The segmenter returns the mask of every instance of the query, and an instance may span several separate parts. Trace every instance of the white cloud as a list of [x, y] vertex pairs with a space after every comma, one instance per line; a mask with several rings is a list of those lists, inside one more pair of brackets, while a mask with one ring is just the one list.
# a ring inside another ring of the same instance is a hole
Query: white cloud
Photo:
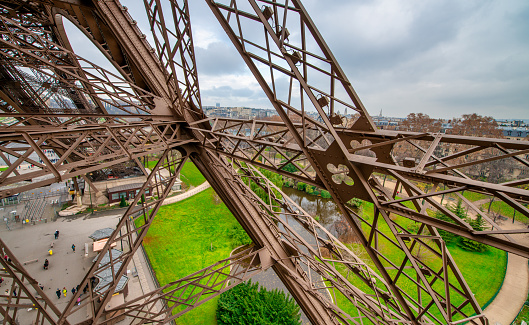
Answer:
[[[388, 115], [404, 116], [411, 112], [423, 112], [435, 117], [450, 117], [471, 112], [503, 118], [527, 118], [529, 93], [529, 2], [522, 0], [433, 0], [429, 1], [407, 0], [305, 0], [304, 5], [369, 111], [376, 114], [382, 109]], [[223, 105], [238, 106], [272, 107], [204, 1], [190, 1], [190, 8], [199, 75], [204, 104], [209, 105], [221, 100]], [[138, 1], [125, 1], [132, 15], [144, 30], [148, 24], [142, 3]], [[257, 29], [245, 33], [258, 33]]]

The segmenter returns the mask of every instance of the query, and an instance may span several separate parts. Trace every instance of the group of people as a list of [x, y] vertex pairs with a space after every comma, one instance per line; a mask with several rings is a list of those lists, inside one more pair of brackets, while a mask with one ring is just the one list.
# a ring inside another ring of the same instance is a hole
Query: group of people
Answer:
[[[64, 295], [64, 297], [67, 297], [68, 291], [65, 286], [62, 290], [58, 288], [57, 287], [56, 294], [59, 300], [61, 297], [61, 295]], [[85, 295], [88, 289], [88, 283], [83, 290], [83, 293], [79, 295], [78, 299], [77, 300], [77, 304], [80, 305], [81, 297], [84, 293]], [[71, 293], [74, 295], [79, 289], [79, 285], [76, 285], [78, 286], [71, 289]]]
[[[43, 267], [44, 270], [48, 270], [49, 264], [48, 258], [47, 260], [46, 258]], [[54, 234], [54, 238], [57, 239], [59, 238], [59, 234], [60, 234], [59, 230], [56, 229], [55, 233]], [[50, 256], [53, 255], [53, 250], [52, 252], [53, 245], [52, 243], [52, 249], [51, 247], [48, 251], [48, 253]], [[73, 243], [71, 247], [73, 252], [75, 253], [75, 248], [77, 247]], [[6, 254], [6, 258], [7, 260], [7, 256]]]
[[[67, 296], [68, 290], [64, 286], [62, 290], [57, 287], [56, 294], [59, 300], [62, 295]], [[43, 266], [43, 270], [48, 270], [50, 263], [48, 259], [45, 259]], [[78, 285], [70, 290], [73, 295], [79, 290], [79, 285]], [[6, 262], [11, 262], [10, 257], [5, 253], [3, 257]], [[60, 232], [57, 229], [54, 234], [54, 238], [58, 240]], [[15, 287], [12, 292], [12, 297], [17, 297], [17, 288]], [[75, 244], [72, 244], [71, 249], [75, 253], [76, 248]], [[38, 287], [42, 290], [44, 290], [44, 286], [40, 283], [38, 283]], [[83, 290], [84, 295], [88, 290], [88, 283]], [[8, 296], [9, 294], [9, 289], [5, 289], [5, 295]], [[4, 281], [3, 277], [0, 277], [0, 286]], [[80, 305], [80, 296], [76, 302]], [[52, 256], [51, 249], [47, 252]], [[94, 285], [94, 281], [92, 279], [92, 285]], [[53, 248], [53, 243], [52, 246]]]

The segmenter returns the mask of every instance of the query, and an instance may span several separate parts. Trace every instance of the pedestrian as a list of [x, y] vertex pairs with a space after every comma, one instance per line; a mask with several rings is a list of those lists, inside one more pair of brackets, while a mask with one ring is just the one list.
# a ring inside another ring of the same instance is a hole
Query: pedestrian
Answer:
[[40, 283], [39, 282], [38, 286], [42, 291], [44, 288], [44, 286]]
[[9, 296], [9, 289], [6, 289], [5, 291], [5, 295], [8, 296]]
[[88, 284], [86, 284], [86, 285], [83, 289], [83, 294], [87, 294], [86, 293], [88, 290]]
[[56, 240], [57, 238], [58, 240], [59, 232], [57, 229], [54, 234]]
[[45, 259], [44, 266], [43, 267], [46, 271], [48, 269], [49, 263], [48, 259]]
[[56, 294], [58, 298], [59, 300], [61, 296], [61, 292], [59, 288], [57, 288], [56, 293]]
[[6, 253], [4, 256], [4, 260], [7, 261], [8, 260], [8, 256]]
[[79, 306], [81, 302], [81, 298], [79, 296], [77, 299], [77, 305]]
[[73, 288], [71, 290], [72, 294], [75, 294], [76, 290], [77, 289]]
[[17, 291], [15, 290], [17, 290], [16, 286], [13, 290], [13, 297], [15, 297], [16, 299], [17, 295]]
[[0, 277], [0, 286], [3, 282], [3, 277]]
[[62, 291], [65, 297], [67, 296], [67, 293], [68, 291], [64, 286]]
[[73, 243], [71, 247], [73, 251], [75, 254], [75, 246]]

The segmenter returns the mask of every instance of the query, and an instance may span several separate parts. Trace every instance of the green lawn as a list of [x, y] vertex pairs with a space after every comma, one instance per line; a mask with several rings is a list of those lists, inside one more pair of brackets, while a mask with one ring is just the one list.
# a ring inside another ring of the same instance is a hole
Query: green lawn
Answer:
[[463, 195], [464, 197], [473, 202], [476, 201], [484, 199], [490, 199], [490, 196], [483, 194], [474, 192], [466, 191], [465, 191]]
[[[205, 178], [191, 160], [188, 159], [184, 165], [181, 171], [180, 178], [183, 182], [190, 186], [197, 186], [205, 182]], [[147, 163], [147, 168], [151, 169], [155, 167], [158, 160], [152, 160]]]
[[[218, 261], [228, 257], [233, 247], [227, 233], [232, 228], [239, 224], [224, 204], [214, 198], [215, 192], [210, 188], [184, 201], [162, 207], [153, 222], [143, 243], [158, 280], [162, 286], [170, 282], [195, 272]], [[215, 313], [218, 297], [185, 314], [176, 320], [176, 324], [216, 324]]]
[[0, 172], [3, 171], [7, 170], [9, 168], [7, 167], [0, 167]]
[[[491, 206], [490, 213], [492, 215], [497, 215], [498, 213], [505, 217], [506, 217], [512, 220], [513, 215], [515, 210], [510, 206], [506, 203], [502, 201], [494, 201]], [[518, 211], [515, 216], [515, 220], [522, 222], [522, 223], [529, 224], [529, 219], [520, 213]], [[481, 206], [483, 210], [484, 211], [488, 211], [490, 202], [486, 203]]]
[[[490, 247], [487, 252], [481, 253], [465, 251], [455, 244], [448, 247], [451, 254], [481, 307], [488, 302], [498, 291], [504, 278], [507, 260], [505, 251]], [[405, 254], [383, 237], [379, 235], [379, 251], [392, 261], [401, 261]], [[396, 284], [402, 288], [412, 297], [416, 300], [417, 296], [415, 283], [401, 275]], [[337, 305], [351, 315], [357, 315], [356, 308], [350, 304], [346, 298], [336, 291]], [[440, 259], [424, 254], [423, 261], [435, 270], [439, 270], [442, 265]], [[373, 221], [373, 207], [372, 203], [364, 202], [362, 210], [363, 215], [369, 220]], [[391, 238], [389, 226], [379, 219], [378, 228]], [[396, 221], [405, 228], [415, 222], [402, 217], [397, 217]], [[366, 290], [368, 286], [350, 275], [349, 280], [361, 289]], [[462, 303], [463, 299], [455, 293], [451, 298], [455, 305]], [[442, 282], [437, 282], [433, 288], [439, 292], [444, 292]], [[366, 252], [359, 244], [353, 244], [354, 251]], [[368, 258], [364, 261], [375, 271], [374, 265]], [[396, 275], [396, 269], [387, 271], [392, 278]], [[468, 305], [462, 311], [472, 314], [471, 309]], [[432, 313], [440, 319], [441, 315], [437, 309]], [[346, 274], [345, 268], [338, 268], [339, 272]], [[423, 302], [429, 302], [423, 291]], [[390, 267], [389, 263], [382, 261], [384, 267]], [[454, 277], [450, 275], [451, 283], [455, 284]], [[368, 231], [368, 227], [364, 225], [364, 231]]]
[[[228, 231], [238, 224], [224, 204], [216, 202], [212, 188], [183, 201], [161, 208], [144, 241], [145, 248], [161, 285], [190, 274], [202, 268], [227, 257], [233, 247]], [[451, 253], [480, 304], [485, 304], [498, 290], [503, 278], [506, 265], [506, 253], [492, 247], [486, 253], [474, 253], [463, 250], [454, 245], [449, 247]], [[217, 299], [211, 301], [177, 319], [177, 324], [216, 324], [215, 315]], [[388, 241], [380, 237], [380, 251], [392, 261], [401, 260], [404, 253], [395, 247]], [[402, 275], [396, 283], [408, 292], [412, 298], [416, 298], [415, 284]], [[336, 292], [338, 305], [352, 316], [358, 315], [352, 305], [346, 302], [345, 298]], [[362, 207], [363, 215], [369, 220], [373, 220], [373, 205], [365, 201]], [[439, 269], [442, 261], [427, 255], [423, 258], [435, 269]], [[398, 216], [396, 221], [404, 227], [410, 226], [415, 222]], [[350, 281], [364, 291], [366, 285], [350, 276]], [[190, 163], [186, 163], [189, 177], [193, 177], [193, 170], [197, 172], [196, 167]], [[390, 234], [388, 225], [381, 221], [378, 227], [385, 233]], [[433, 288], [443, 293], [442, 285], [439, 281]], [[453, 294], [452, 299], [456, 304], [462, 299]], [[375, 269], [369, 258], [365, 258], [366, 263]], [[363, 251], [362, 247], [355, 247], [355, 251]], [[435, 316], [440, 317], [439, 311], [434, 311]], [[390, 270], [390, 275], [394, 275], [396, 271]], [[389, 266], [388, 262], [383, 262], [384, 266]], [[345, 269], [337, 268], [345, 274]], [[428, 300], [423, 294], [423, 302]], [[466, 306], [465, 311], [469, 312], [470, 308]], [[404, 204], [410, 206], [411, 201]]]
[[191, 160], [187, 160], [187, 161], [184, 165], [181, 171], [181, 180], [187, 184], [193, 186], [197, 186], [205, 182], [205, 179], [198, 169]]

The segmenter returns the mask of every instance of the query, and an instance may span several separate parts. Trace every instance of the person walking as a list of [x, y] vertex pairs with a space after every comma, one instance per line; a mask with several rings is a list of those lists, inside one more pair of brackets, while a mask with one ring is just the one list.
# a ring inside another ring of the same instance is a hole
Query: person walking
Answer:
[[76, 290], [75, 287], [71, 289], [72, 294], [75, 294]]
[[73, 243], [71, 247], [73, 251], [75, 254], [75, 246]]
[[47, 270], [49, 266], [49, 262], [48, 259], [45, 259], [44, 266], [42, 267], [46, 270]]
[[59, 300], [61, 296], [61, 292], [59, 288], [57, 288], [56, 293], [56, 294], [58, 298]]
[[68, 291], [64, 286], [62, 291], [65, 297], [67, 296], [67, 293]]
[[4, 280], [3, 277], [0, 277], [0, 286], [2, 284]]
[[39, 282], [38, 286], [42, 291], [44, 288], [44, 286], [40, 283]]
[[57, 229], [54, 234], [56, 240], [57, 238], [58, 240], [59, 232]]

